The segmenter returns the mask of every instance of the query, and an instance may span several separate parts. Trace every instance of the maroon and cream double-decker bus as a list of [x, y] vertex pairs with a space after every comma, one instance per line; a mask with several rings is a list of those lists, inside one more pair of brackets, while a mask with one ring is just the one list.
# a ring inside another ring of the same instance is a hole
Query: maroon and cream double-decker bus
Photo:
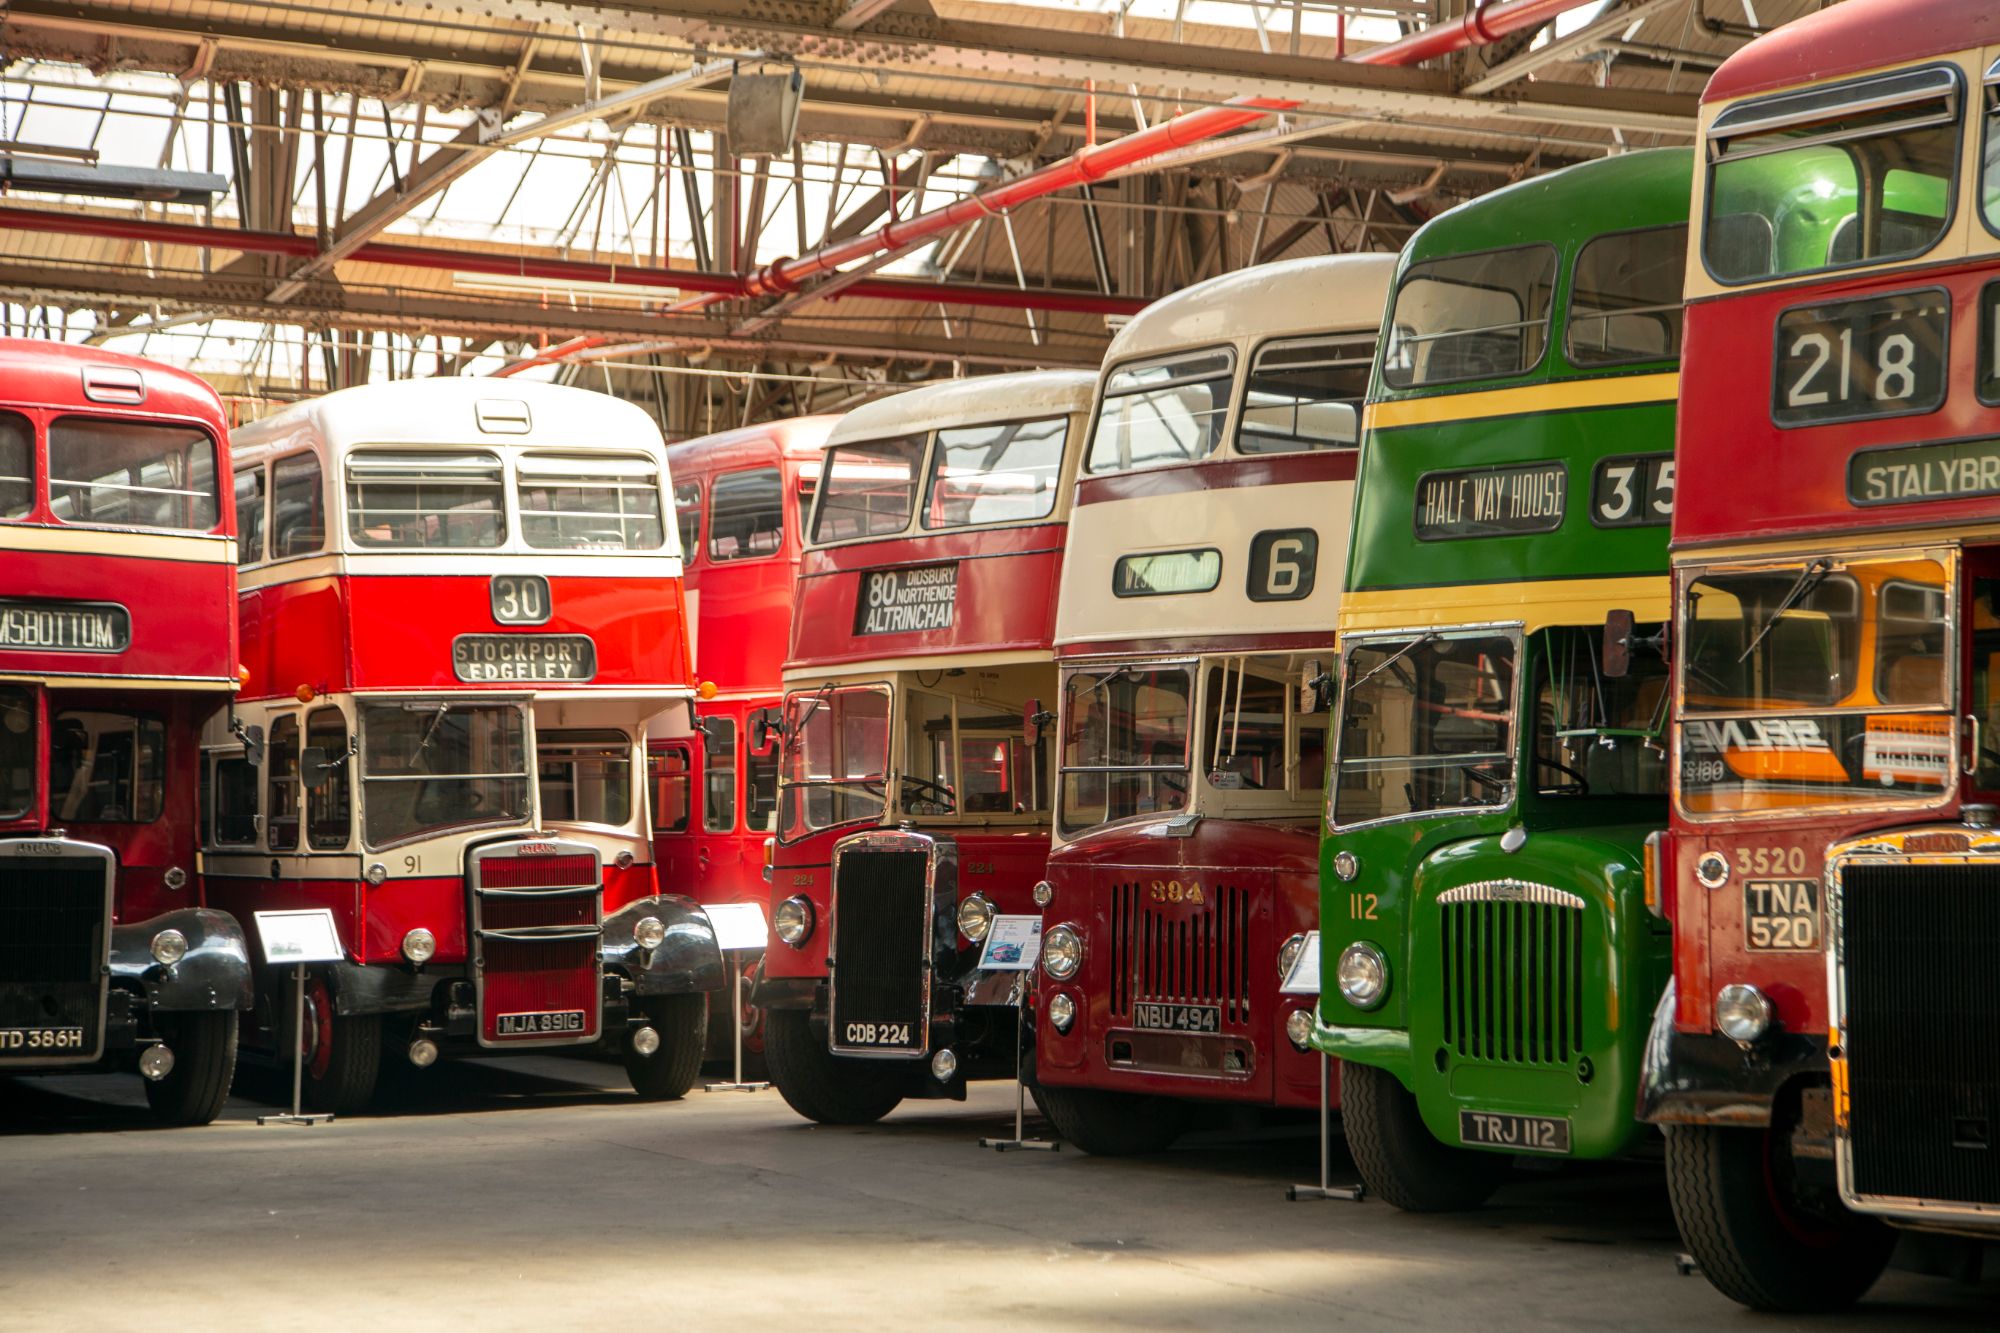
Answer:
[[202, 726], [225, 711], [238, 680], [233, 510], [226, 488], [228, 448], [220, 401], [200, 379], [154, 363], [93, 348], [0, 339], [0, 1073], [138, 1066], [152, 1110], [169, 1123], [207, 1123], [222, 1109], [236, 1060], [238, 1011], [250, 1002], [250, 964], [242, 929], [203, 900], [195, 834]]
[[1335, 625], [1353, 505], [1360, 415], [1395, 256], [1336, 255], [1276, 263], [1210, 279], [1146, 307], [1112, 341], [1070, 517], [1055, 642], [1062, 671], [1055, 832], [1041, 908], [1044, 924], [1035, 1047], [1041, 1104], [1064, 1137], [1094, 1154], [1156, 1150], [1179, 1136], [1197, 1102], [1304, 1109], [1319, 1103], [1321, 1057], [1308, 1046], [1315, 996], [1283, 996], [1280, 986], [1318, 921], [1320, 812], [1324, 799]]
[[[776, 730], [805, 522], [826, 438], [838, 417], [823, 415], [760, 424], [676, 443], [668, 448], [696, 673], [713, 694], [699, 702], [697, 721], [672, 720], [650, 746], [655, 855], [661, 878], [704, 904], [764, 902], [768, 895], [768, 855], [776, 830], [779, 749]], [[730, 1052], [730, 996], [713, 995], [709, 1042], [713, 1055]], [[737, 1006], [747, 1051], [761, 1051], [761, 1015], [754, 1005]], [[750, 977], [761, 954], [746, 950], [739, 976]]]
[[[255, 908], [330, 907], [348, 958], [312, 972], [305, 996], [305, 1085], [317, 1106], [348, 1111], [368, 1102], [383, 1058], [429, 1067], [443, 1054], [596, 1048], [619, 1054], [642, 1096], [676, 1098], [693, 1083], [705, 1043], [707, 994], [722, 983], [713, 929], [681, 885], [658, 883], [652, 859], [644, 770], [648, 732], [686, 714], [694, 695], [664, 446], [645, 412], [602, 394], [557, 386], [447, 378], [356, 387], [306, 402], [237, 431], [234, 488], [244, 531], [240, 542], [246, 738], [210, 728], [207, 865], [211, 895], [246, 917]], [[250, 1040], [263, 1052], [290, 1054], [284, 974], [261, 972]]]
[[756, 998], [764, 1010], [768, 1072], [794, 1110], [821, 1123], [861, 1123], [880, 1118], [906, 1097], [963, 1097], [966, 1079], [1013, 1072], [1021, 973], [979, 969], [979, 953], [996, 915], [1030, 915], [1049, 851], [1054, 690], [1053, 621], [1070, 494], [1094, 380], [1088, 373], [1052, 371], [992, 376], [921, 387], [850, 411], [828, 439], [799, 578], [785, 683], [771, 938]]

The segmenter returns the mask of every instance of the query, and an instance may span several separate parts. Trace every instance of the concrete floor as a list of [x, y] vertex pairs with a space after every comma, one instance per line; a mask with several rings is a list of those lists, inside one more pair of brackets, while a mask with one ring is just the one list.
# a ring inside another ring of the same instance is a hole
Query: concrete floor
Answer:
[[[153, 1130], [132, 1077], [0, 1080], [0, 1329], [105, 1329], [160, 1322], [210, 1328], [362, 1328], [475, 1323], [481, 1330], [564, 1327], [859, 1327], [992, 1325], [1291, 1328], [1634, 1329], [1994, 1327], [2000, 1284], [1970, 1286], [1893, 1270], [1859, 1314], [1839, 1320], [1785, 1321], [1750, 1316], [1672, 1266], [1677, 1245], [1657, 1166], [1580, 1167], [1522, 1178], [1480, 1214], [1409, 1217], [1379, 1203], [1286, 1202], [1283, 1185], [1317, 1175], [1310, 1133], [1203, 1134], [1157, 1160], [1096, 1160], [1075, 1152], [995, 1155], [974, 1141], [1011, 1128], [1011, 1087], [980, 1086], [967, 1104], [910, 1104], [874, 1128], [828, 1130], [803, 1123], [773, 1094], [695, 1094], [682, 1105], [637, 1105], [615, 1066], [566, 1059], [529, 1058], [446, 1066], [388, 1100], [381, 1115], [304, 1128], [253, 1123], [283, 1093], [277, 1078], [248, 1080], [216, 1126]], [[1337, 1154], [1335, 1179], [1355, 1179]]]

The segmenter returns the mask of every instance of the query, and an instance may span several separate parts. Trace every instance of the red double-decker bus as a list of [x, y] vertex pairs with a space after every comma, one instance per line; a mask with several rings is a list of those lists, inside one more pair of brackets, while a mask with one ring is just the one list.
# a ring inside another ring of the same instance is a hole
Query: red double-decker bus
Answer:
[[[716, 692], [699, 704], [699, 721], [674, 720], [650, 745], [654, 850], [661, 880], [707, 904], [766, 901], [768, 846], [776, 834], [778, 755], [776, 732], [805, 520], [826, 438], [838, 417], [824, 415], [763, 424], [684, 441], [668, 448], [684, 567], [684, 583], [697, 675]], [[712, 997], [709, 1040], [712, 1055], [729, 1051], [730, 999], [726, 994]], [[761, 1021], [755, 1006], [740, 1007], [746, 1050], [761, 1051]], [[760, 954], [743, 957], [741, 976], [753, 975]]]
[[764, 1011], [768, 1073], [795, 1111], [823, 1123], [867, 1123], [909, 1097], [963, 1097], [966, 1079], [1013, 1072], [1020, 1031], [1015, 1005], [1021, 973], [978, 968], [980, 949], [997, 914], [1029, 915], [1049, 850], [1054, 689], [1053, 620], [1070, 493], [1094, 381], [1086, 372], [1034, 372], [956, 381], [911, 390], [847, 413], [828, 439], [801, 568], [785, 684], [771, 938], [756, 996]]
[[1048, 863], [1035, 1048], [1041, 1104], [1064, 1137], [1095, 1154], [1160, 1150], [1179, 1135], [1197, 1101], [1302, 1108], [1318, 1105], [1321, 1058], [1308, 1045], [1315, 996], [1281, 996], [1281, 984], [1317, 922], [1319, 839], [1329, 737], [1326, 701], [1355, 484], [1360, 417], [1395, 256], [1342, 254], [1283, 262], [1216, 277], [1152, 304], [1119, 332], [1108, 352], [1067, 536], [1055, 640], [1062, 673], [1056, 843]]
[[[235, 909], [330, 907], [348, 959], [310, 975], [302, 1042], [306, 1088], [317, 1106], [350, 1111], [368, 1102], [384, 1058], [427, 1067], [444, 1054], [595, 1047], [620, 1054], [643, 1097], [677, 1098], [693, 1083], [705, 1042], [707, 998], [723, 975], [712, 928], [691, 897], [655, 879], [643, 776], [648, 730], [688, 711], [694, 694], [664, 445], [645, 412], [607, 396], [558, 386], [438, 378], [344, 389], [237, 430], [234, 490], [244, 529], [240, 545], [246, 742], [210, 728], [206, 860], [211, 895]], [[290, 1053], [283, 973], [261, 971], [251, 1039], [261, 1051]]]
[[224, 1106], [234, 1069], [239, 1009], [250, 1003], [250, 960], [238, 922], [204, 902], [194, 836], [202, 726], [225, 709], [238, 680], [232, 505], [218, 478], [228, 475], [228, 446], [219, 399], [201, 380], [162, 365], [89, 347], [0, 339], [0, 697], [0, 1074], [78, 1068], [139, 1068], [153, 1112], [168, 1123], [208, 1123]]
[[1676, 711], [1672, 826], [1657, 856], [1656, 899], [1674, 924], [1675, 978], [1655, 1017], [1640, 1098], [1641, 1115], [1665, 1126], [1670, 1187], [1684, 1238], [1708, 1279], [1740, 1303], [1783, 1310], [1839, 1306], [1860, 1297], [1885, 1265], [1897, 1225], [1992, 1234], [2000, 1219], [2000, 837], [1994, 828], [2000, 786], [2000, 112], [2000, 12], [1984, 0], [1852, 0], [1762, 37], [1722, 65], [1705, 92], [1689, 261], [1674, 537]]

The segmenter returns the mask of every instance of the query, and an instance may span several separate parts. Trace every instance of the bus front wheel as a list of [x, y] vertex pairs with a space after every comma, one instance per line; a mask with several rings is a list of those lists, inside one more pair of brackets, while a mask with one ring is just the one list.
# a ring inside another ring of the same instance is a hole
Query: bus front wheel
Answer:
[[176, 1059], [165, 1079], [144, 1082], [146, 1097], [154, 1116], [164, 1124], [187, 1126], [210, 1124], [221, 1112], [229, 1094], [237, 1056], [239, 1015], [233, 1010], [160, 1014], [155, 1017], [163, 1040]]
[[1368, 1191], [1401, 1210], [1413, 1212], [1465, 1211], [1482, 1205], [1512, 1171], [1511, 1158], [1452, 1146], [1440, 1142], [1424, 1123], [1414, 1096], [1388, 1070], [1347, 1062], [1341, 1068], [1341, 1111], [1347, 1145]]
[[1784, 1140], [1769, 1129], [1670, 1125], [1665, 1127], [1667, 1178], [1672, 1206], [1683, 1241], [1709, 1282], [1726, 1296], [1752, 1309], [1786, 1312], [1823, 1312], [1849, 1307], [1867, 1291], [1886, 1266], [1896, 1234], [1881, 1222], [1847, 1211], [1832, 1200], [1818, 1207], [1803, 1200], [1791, 1183]]
[[313, 1110], [341, 1115], [352, 1114], [365, 1108], [373, 1098], [380, 1069], [382, 1038], [381, 1015], [338, 1015], [330, 990], [321, 977], [312, 977], [307, 983], [302, 1041], [304, 1102]]
[[799, 1114], [817, 1123], [833, 1125], [862, 1125], [879, 1120], [901, 1103], [906, 1085], [905, 1070], [898, 1064], [838, 1057], [814, 1034], [808, 1013], [803, 1010], [765, 1010], [765, 1057], [770, 1077], [787, 1103]]
[[1037, 1104], [1063, 1138], [1085, 1152], [1096, 1156], [1125, 1156], [1158, 1153], [1170, 1147], [1184, 1132], [1187, 1122], [1187, 1105], [1169, 1098], [1092, 1089], [1043, 1086], [1036, 1089]]

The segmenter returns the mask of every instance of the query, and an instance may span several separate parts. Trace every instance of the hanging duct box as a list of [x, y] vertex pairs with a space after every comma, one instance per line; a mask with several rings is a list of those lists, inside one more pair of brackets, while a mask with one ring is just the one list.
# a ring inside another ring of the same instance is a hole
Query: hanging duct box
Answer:
[[803, 72], [789, 66], [758, 73], [735, 72], [729, 88], [725, 124], [730, 154], [740, 157], [775, 157], [788, 155], [792, 150], [803, 97]]

